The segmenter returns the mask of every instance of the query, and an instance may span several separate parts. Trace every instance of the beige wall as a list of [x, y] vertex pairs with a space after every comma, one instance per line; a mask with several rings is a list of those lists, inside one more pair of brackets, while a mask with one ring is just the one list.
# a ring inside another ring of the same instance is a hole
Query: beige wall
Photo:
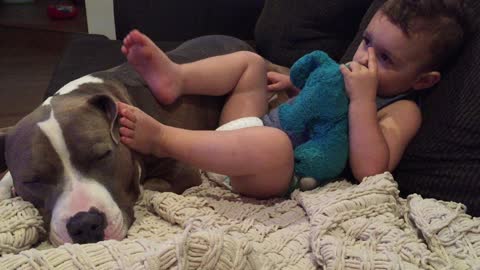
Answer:
[[88, 32], [94, 34], [101, 34], [106, 36], [111, 39], [116, 39], [115, 26], [113, 6], [113, 0], [85, 0], [86, 11], [87, 15], [87, 20]]

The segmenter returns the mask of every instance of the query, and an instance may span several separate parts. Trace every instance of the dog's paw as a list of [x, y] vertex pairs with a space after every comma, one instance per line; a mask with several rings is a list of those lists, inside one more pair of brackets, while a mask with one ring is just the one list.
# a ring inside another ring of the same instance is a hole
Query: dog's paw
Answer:
[[11, 188], [7, 188], [2, 186], [1, 188], [0, 186], [0, 201], [11, 198], [13, 197], [12, 190]]
[[6, 173], [0, 181], [0, 201], [6, 199], [12, 198], [13, 196], [13, 180], [9, 172], [7, 173]]

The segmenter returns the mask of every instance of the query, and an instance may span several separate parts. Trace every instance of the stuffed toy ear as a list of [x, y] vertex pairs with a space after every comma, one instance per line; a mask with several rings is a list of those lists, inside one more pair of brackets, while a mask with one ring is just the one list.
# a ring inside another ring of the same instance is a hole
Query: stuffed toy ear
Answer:
[[319, 67], [325, 65], [329, 66], [333, 64], [334, 67], [339, 65], [325, 53], [322, 51], [315, 51], [311, 53], [304, 56], [295, 62], [291, 68], [290, 73], [290, 77], [292, 82], [296, 87], [301, 89], [304, 87], [305, 83], [312, 72]]

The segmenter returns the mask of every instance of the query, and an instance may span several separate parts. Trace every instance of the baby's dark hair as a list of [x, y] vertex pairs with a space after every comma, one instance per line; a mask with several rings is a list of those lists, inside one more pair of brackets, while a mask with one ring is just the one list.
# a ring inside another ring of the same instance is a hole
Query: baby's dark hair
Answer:
[[380, 9], [392, 23], [400, 27], [407, 36], [420, 33], [427, 33], [432, 36], [430, 47], [431, 51], [431, 61], [427, 68], [436, 69], [441, 69], [451, 58], [459, 53], [464, 42], [466, 31], [465, 10], [463, 0], [388, 0]]

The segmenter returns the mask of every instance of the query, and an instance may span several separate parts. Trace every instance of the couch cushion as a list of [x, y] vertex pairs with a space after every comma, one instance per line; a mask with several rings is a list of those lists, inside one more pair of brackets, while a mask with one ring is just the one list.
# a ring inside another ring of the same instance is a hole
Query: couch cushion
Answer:
[[[121, 42], [116, 40], [110, 40], [106, 37], [101, 35], [81, 34], [75, 37], [66, 48], [60, 61], [57, 65], [46, 92], [45, 98], [52, 95], [63, 86], [67, 83], [73, 80], [96, 71], [103, 70], [116, 66], [126, 61], [125, 57], [120, 51]], [[156, 44], [165, 51], [171, 50], [177, 46], [180, 42], [157, 42]]]
[[[418, 193], [425, 197], [461, 202], [466, 204], [468, 213], [480, 217], [480, 105], [480, 78], [479, 74], [480, 58], [480, 34], [477, 30], [467, 43], [463, 51], [450, 67], [443, 71], [442, 80], [432, 89], [424, 91], [420, 97], [420, 105], [423, 117], [422, 127], [407, 148], [401, 161], [394, 174], [396, 180], [403, 196], [414, 193]], [[342, 63], [352, 59], [353, 55], [361, 40], [361, 34], [375, 12], [385, 0], [376, 0], [363, 18], [359, 32], [342, 59]], [[475, 17], [480, 16], [480, 2], [475, 0], [467, 0], [467, 6], [471, 8]], [[479, 27], [478, 20], [473, 23], [473, 27]]]
[[354, 36], [362, 17], [372, 0], [326, 0], [322, 1], [312, 0], [266, 0], [264, 7], [255, 27], [255, 38], [257, 51], [263, 56], [275, 63], [286, 66], [290, 66], [300, 57], [314, 50], [324, 50], [333, 58], [337, 60], [341, 57]]
[[117, 38], [122, 40], [133, 28], [137, 28], [148, 35], [152, 40], [173, 41], [183, 41], [204, 35], [220, 34], [233, 36], [245, 40], [253, 40], [253, 32], [255, 24], [263, 6], [263, 0], [211, 0], [207, 1], [187, 0], [163, 1], [145, 1], [117, 0], [114, 3], [115, 22]]

